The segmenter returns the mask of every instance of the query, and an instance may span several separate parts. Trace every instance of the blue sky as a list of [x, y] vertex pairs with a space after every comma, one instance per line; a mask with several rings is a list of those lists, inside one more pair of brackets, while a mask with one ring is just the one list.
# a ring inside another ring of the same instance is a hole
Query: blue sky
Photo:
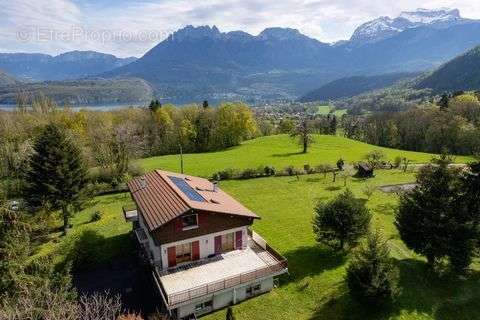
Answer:
[[396, 16], [402, 11], [414, 10], [419, 7], [428, 8], [448, 7], [460, 9], [462, 16], [470, 18], [480, 18], [480, 5], [477, 0], [429, 0], [425, 1], [407, 0], [242, 0], [210, 0], [206, 1], [184, 0], [97, 0], [0, 0], [0, 52], [37, 52], [55, 54], [71, 50], [93, 50], [114, 54], [118, 56], [140, 56], [175, 30], [189, 24], [196, 25], [215, 25], [222, 31], [242, 30], [256, 35], [267, 27], [289, 27], [298, 29], [303, 33], [324, 42], [331, 42], [349, 38], [356, 27], [369, 20], [382, 16]]

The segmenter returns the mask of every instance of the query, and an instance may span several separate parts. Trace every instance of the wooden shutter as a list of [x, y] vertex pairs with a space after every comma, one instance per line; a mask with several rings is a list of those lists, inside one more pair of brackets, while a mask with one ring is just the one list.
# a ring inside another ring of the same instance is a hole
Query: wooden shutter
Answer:
[[199, 241], [195, 241], [193, 242], [192, 243], [192, 260], [195, 261], [200, 259], [200, 248]]
[[201, 228], [205, 226], [206, 224], [207, 217], [207, 213], [199, 213], [197, 217], [198, 217], [198, 226]]
[[235, 235], [235, 249], [237, 249], [238, 250], [243, 248], [243, 235], [242, 231], [237, 231]]
[[170, 268], [176, 266], [176, 247], [174, 246], [167, 248], [168, 260], [168, 267]]
[[216, 236], [214, 239], [214, 244], [215, 254], [220, 254], [222, 251], [222, 237], [220, 236]]
[[182, 217], [180, 217], [175, 220], [175, 231], [180, 232], [178, 231], [182, 231], [183, 227], [183, 224]]

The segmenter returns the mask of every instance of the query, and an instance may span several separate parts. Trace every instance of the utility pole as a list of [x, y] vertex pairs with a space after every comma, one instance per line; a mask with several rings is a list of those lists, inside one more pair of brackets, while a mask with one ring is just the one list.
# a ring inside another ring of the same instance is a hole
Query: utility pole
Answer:
[[180, 154], [180, 158], [181, 174], [185, 173], [184, 172], [183, 156], [183, 154], [182, 145], [180, 144], [179, 143]]

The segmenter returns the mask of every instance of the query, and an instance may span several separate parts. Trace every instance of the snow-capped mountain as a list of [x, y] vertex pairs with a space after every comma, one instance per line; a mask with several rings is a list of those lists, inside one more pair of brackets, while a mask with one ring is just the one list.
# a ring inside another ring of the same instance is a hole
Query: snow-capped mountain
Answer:
[[397, 18], [381, 17], [363, 24], [355, 30], [350, 40], [354, 43], [357, 44], [371, 43], [386, 39], [410, 28], [414, 28], [426, 25], [443, 24], [452, 24], [466, 19], [462, 18], [458, 9], [440, 9], [434, 10], [422, 9], [418, 9], [415, 11], [402, 12]]

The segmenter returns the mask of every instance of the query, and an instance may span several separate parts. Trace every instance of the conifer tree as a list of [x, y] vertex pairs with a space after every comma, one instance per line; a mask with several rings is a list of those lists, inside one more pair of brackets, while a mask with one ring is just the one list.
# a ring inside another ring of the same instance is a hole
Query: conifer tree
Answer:
[[347, 189], [345, 192], [339, 195], [334, 199], [328, 202], [319, 202], [316, 207], [313, 222], [313, 230], [316, 236], [317, 241], [331, 247], [335, 250], [343, 250], [345, 245], [355, 243], [359, 238], [367, 233], [371, 219], [371, 215], [365, 204], [355, 197], [351, 191]]
[[431, 165], [422, 169], [417, 177], [417, 187], [411, 192], [407, 193], [401, 197], [395, 223], [402, 239], [408, 247], [417, 253], [425, 256], [430, 267], [443, 258], [448, 258], [452, 270], [458, 273], [463, 273], [470, 264], [474, 254], [475, 245], [479, 240], [479, 192], [477, 188], [479, 184], [476, 166], [472, 165], [470, 173], [462, 175], [455, 169], [449, 167], [450, 158], [443, 156]]
[[388, 245], [379, 232], [368, 233], [366, 241], [354, 255], [347, 269], [346, 279], [351, 295], [363, 303], [372, 304], [381, 304], [395, 299], [398, 293], [398, 283], [399, 273], [390, 256], [390, 251]]
[[34, 152], [29, 161], [29, 167], [26, 173], [26, 179], [25, 198], [29, 205], [34, 209], [45, 209], [51, 211], [60, 210], [63, 218], [63, 229], [66, 234], [69, 224], [69, 219], [74, 213], [78, 211], [86, 199], [87, 173], [79, 148], [73, 142], [66, 134], [64, 129], [55, 124], [50, 123], [46, 126], [41, 134], [36, 140], [34, 146]]

